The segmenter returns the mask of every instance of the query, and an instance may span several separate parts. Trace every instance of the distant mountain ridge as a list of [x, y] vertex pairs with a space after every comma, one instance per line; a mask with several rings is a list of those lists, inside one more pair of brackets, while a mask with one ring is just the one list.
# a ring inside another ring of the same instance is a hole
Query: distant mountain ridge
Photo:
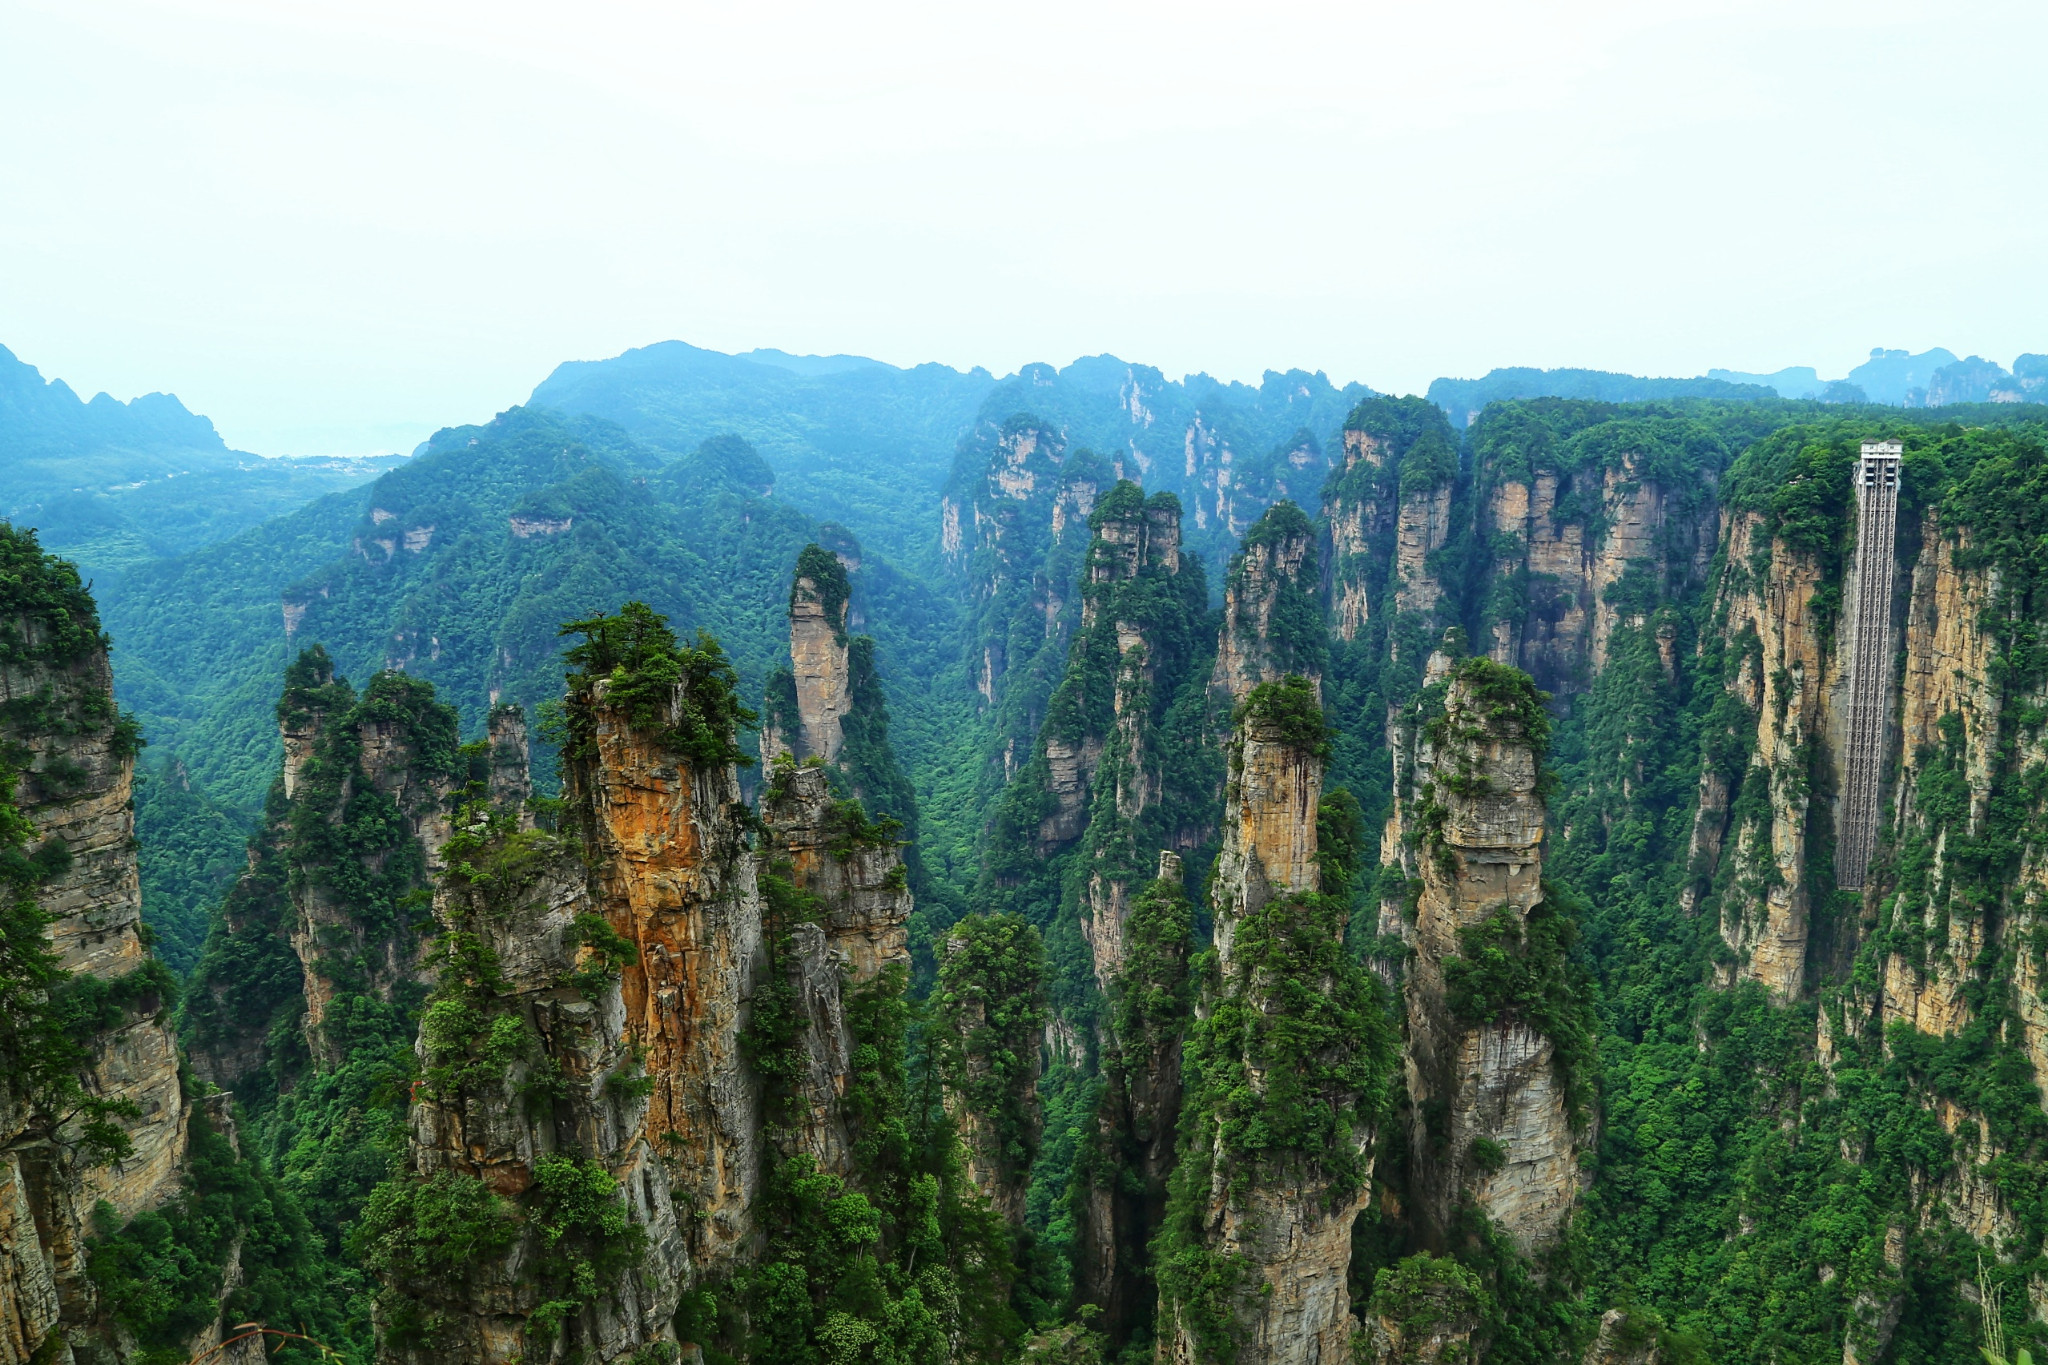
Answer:
[[273, 459], [230, 449], [207, 417], [190, 412], [175, 395], [153, 392], [122, 403], [103, 392], [86, 402], [62, 379], [45, 380], [39, 370], [0, 345], [0, 519], [40, 531], [41, 544], [79, 563], [88, 574], [105, 578], [146, 562], [199, 549], [341, 488], [365, 482], [400, 462], [400, 457]]
[[1710, 377], [1680, 378], [1649, 378], [1614, 372], [1571, 368], [1545, 370], [1526, 367], [1496, 368], [1478, 380], [1439, 378], [1431, 383], [1426, 396], [1449, 415], [1455, 428], [1469, 426], [1490, 402], [1549, 397], [1584, 399], [1607, 402], [1639, 402], [1691, 398], [1757, 399], [1778, 397], [1780, 393], [1757, 384], [1737, 383]]

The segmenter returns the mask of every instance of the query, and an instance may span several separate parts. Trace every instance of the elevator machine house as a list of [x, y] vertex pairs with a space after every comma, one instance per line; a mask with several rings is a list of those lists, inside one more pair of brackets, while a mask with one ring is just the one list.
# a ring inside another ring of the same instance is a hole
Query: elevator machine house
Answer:
[[1862, 888], [1874, 846], [1890, 717], [1893, 664], [1892, 611], [1897, 500], [1903, 444], [1896, 441], [1863, 442], [1857, 477], [1858, 517], [1857, 565], [1848, 676], [1849, 694], [1844, 792], [1840, 808], [1837, 853], [1838, 886], [1844, 889]]

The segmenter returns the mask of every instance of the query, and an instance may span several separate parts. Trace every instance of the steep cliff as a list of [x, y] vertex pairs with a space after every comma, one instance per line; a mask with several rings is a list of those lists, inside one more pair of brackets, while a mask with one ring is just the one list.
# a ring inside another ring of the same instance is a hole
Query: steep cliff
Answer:
[[1106, 999], [1099, 1046], [1102, 1091], [1095, 1114], [1095, 1128], [1077, 1155], [1074, 1176], [1076, 1298], [1101, 1308], [1100, 1326], [1112, 1348], [1152, 1335], [1158, 1292], [1148, 1250], [1164, 1222], [1169, 1179], [1174, 1168], [1182, 1093], [1182, 1044], [1193, 1010], [1193, 984], [1189, 971], [1194, 913], [1185, 892], [1181, 859], [1171, 851], [1160, 851], [1156, 880], [1138, 892], [1118, 926], [1114, 962], [1095, 956]]
[[905, 924], [912, 907], [892, 821], [869, 821], [855, 802], [833, 799], [827, 769], [783, 759], [771, 770], [758, 820], [739, 804], [736, 675], [714, 641], [680, 644], [660, 616], [633, 602], [618, 615], [574, 622], [563, 751], [564, 794], [556, 829], [533, 828], [470, 788], [436, 893], [438, 985], [423, 1014], [404, 1168], [373, 1197], [350, 1243], [377, 1280], [379, 1341], [386, 1360], [672, 1362], [699, 1344], [737, 1358], [806, 1358], [852, 1339], [910, 1359], [995, 1359], [1019, 1333], [1007, 1305], [1012, 1235], [961, 1175], [971, 1155], [937, 1105], [918, 1105], [908, 1077]]
[[735, 772], [733, 672], [715, 646], [680, 646], [658, 616], [632, 603], [621, 616], [576, 622], [586, 641], [572, 648], [561, 828], [521, 829], [516, 813], [475, 801], [463, 807], [436, 898], [438, 985], [423, 1014], [405, 1167], [373, 1197], [353, 1241], [383, 1286], [378, 1302], [381, 1347], [387, 1359], [496, 1362], [573, 1350], [600, 1362], [635, 1357], [673, 1338], [672, 1321], [686, 1281], [730, 1265], [750, 1248], [762, 1170], [760, 1081], [744, 1063], [741, 1040], [764, 953], [762, 912]]
[[[447, 800], [466, 774], [454, 709], [436, 700], [432, 686], [390, 671], [375, 675], [360, 695], [336, 673], [325, 651], [315, 644], [288, 668], [277, 712], [286, 750], [283, 771], [251, 850], [251, 867], [231, 891], [193, 977], [182, 1023], [197, 1074], [252, 1101], [249, 1080], [266, 1071], [265, 1091], [288, 1089], [299, 1071], [334, 1072], [359, 1051], [409, 1038], [429, 974], [423, 960], [425, 922], [417, 910], [449, 832]], [[519, 744], [518, 766], [524, 773], [523, 722], [516, 739], [500, 720], [499, 745]], [[502, 781], [495, 756], [485, 756], [483, 782]]]
[[1474, 589], [1479, 613], [1474, 638], [1495, 660], [1522, 668], [1555, 694], [1580, 693], [1607, 665], [1609, 640], [1618, 620], [1640, 621], [1660, 603], [1698, 590], [1715, 549], [1718, 480], [1731, 455], [1724, 438], [1706, 423], [1680, 416], [1621, 416], [1608, 404], [1555, 400], [1488, 410], [1474, 425], [1470, 436], [1479, 538], [1487, 577]]
[[174, 1194], [183, 1174], [190, 1112], [165, 1014], [175, 994], [172, 977], [147, 953], [132, 832], [131, 784], [138, 735], [115, 711], [106, 646], [94, 604], [70, 565], [42, 552], [33, 535], [0, 525], [0, 892], [6, 932], [0, 955], [0, 1270], [0, 1361], [68, 1359], [72, 1342], [107, 1338], [107, 1309], [86, 1273], [86, 1241], [97, 1202], [117, 1225]]
[[1832, 847], [1813, 846], [1816, 785], [1823, 796], [1835, 790], [1837, 749], [1826, 741], [1839, 731], [1843, 655], [1835, 639], [1841, 596], [1824, 588], [1827, 567], [1821, 556], [1772, 535], [1754, 511], [1731, 513], [1717, 615], [1723, 687], [1730, 701], [1718, 718], [1720, 749], [1703, 767], [1691, 858], [1730, 953], [1720, 969], [1724, 982], [1756, 981], [1783, 1003], [1805, 993], [1813, 904], [1829, 894]]
[[[964, 443], [941, 505], [941, 546], [949, 562], [962, 577], [972, 598], [969, 673], [984, 702], [1003, 710], [1005, 738], [1027, 746], [1040, 721], [1052, 679], [1031, 680], [1034, 663], [1049, 652], [1055, 671], [1072, 623], [1076, 582], [1089, 541], [1088, 520], [1097, 497], [1122, 475], [1116, 465], [1086, 450], [1069, 451], [1061, 434], [1035, 417], [1019, 412], [977, 441]], [[1021, 753], [1009, 759], [1006, 773], [1023, 760]], [[1012, 687], [1012, 675], [1024, 675], [1023, 688]], [[1013, 691], [1020, 692], [1014, 703], [1001, 706]]]
[[853, 574], [860, 566], [859, 547], [848, 535], [831, 536], [837, 548], [830, 551], [813, 542], [798, 557], [790, 593], [790, 667], [777, 669], [769, 676], [761, 719], [761, 754], [772, 770], [781, 758], [822, 765], [836, 791], [853, 797], [871, 816], [898, 821], [904, 835], [901, 856], [913, 888], [929, 895], [933, 888], [916, 845], [920, 823], [915, 795], [897, 759], [891, 740], [889, 708], [875, 660], [875, 642], [870, 636], [846, 634], [853, 615]]
[[[345, 1313], [296, 1195], [238, 1148], [228, 1096], [188, 1089], [168, 1021], [178, 983], [149, 953], [140, 911], [129, 793], [138, 734], [114, 709], [106, 650], [94, 605], [70, 566], [41, 553], [32, 536], [0, 527], [0, 946], [0, 1297], [0, 1361], [142, 1363], [185, 1359], [222, 1343], [235, 1323], [292, 1324], [303, 1335], [348, 1344]], [[264, 1359], [263, 1338], [246, 1327], [221, 1358], [247, 1363]]]
[[1544, 816], [1539, 770], [1549, 727], [1542, 696], [1521, 672], [1479, 657], [1456, 664], [1417, 701], [1405, 721], [1409, 765], [1398, 786], [1416, 880], [1413, 927], [1415, 950], [1406, 973], [1410, 1204], [1423, 1243], [1440, 1248], [1451, 1242], [1460, 1212], [1469, 1205], [1527, 1253], [1560, 1234], [1578, 1196], [1577, 1160], [1590, 1098], [1591, 1024], [1566, 954], [1573, 926], [1545, 901], [1542, 879]]
[[[1160, 847], [1192, 848], [1202, 842], [1209, 748], [1203, 741], [1200, 684], [1208, 662], [1206, 590], [1200, 564], [1179, 550], [1179, 503], [1170, 494], [1147, 497], [1127, 480], [1105, 494], [1090, 517], [1091, 534], [1079, 620], [1033, 753], [991, 812], [978, 899], [985, 908], [1015, 912], [1059, 934], [1084, 936], [1092, 946], [1099, 980], [1107, 980], [1118, 954], [1117, 933], [1133, 888], [1147, 879]], [[1081, 1024], [1069, 1002], [1062, 1010], [1071, 1023]], [[1080, 981], [1065, 984], [1092, 995]]]
[[761, 800], [760, 880], [772, 931], [782, 935], [776, 944], [791, 1007], [804, 1024], [796, 1040], [802, 1063], [792, 1081], [787, 1146], [810, 1156], [818, 1169], [843, 1178], [853, 1173], [853, 1148], [859, 1139], [846, 1104], [856, 1042], [847, 1007], [848, 993], [885, 988], [884, 976], [906, 974], [910, 961], [907, 926], [914, 903], [894, 824], [868, 821], [857, 803], [834, 800], [823, 767], [797, 765], [784, 758], [772, 768]]
[[1222, 627], [1211, 685], [1232, 706], [1260, 683], [1276, 681], [1291, 674], [1319, 683], [1326, 661], [1314, 529], [1295, 503], [1284, 501], [1270, 506], [1246, 535], [1241, 552], [1233, 560], [1226, 583]]
[[1038, 931], [1016, 915], [976, 915], [952, 927], [944, 941], [934, 1002], [938, 1027], [935, 1044], [948, 1114], [964, 1139], [969, 1179], [1007, 1224], [1021, 1232], [1024, 1225], [1025, 1197], [1044, 1126], [1037, 1088], [1045, 1014], [1043, 949]]
[[1187, 1047], [1186, 1117], [1158, 1254], [1161, 1351], [1172, 1361], [1336, 1362], [1349, 1360], [1353, 1327], [1348, 1284], [1353, 1225], [1369, 1196], [1374, 1133], [1390, 1094], [1395, 1034], [1377, 984], [1344, 946], [1352, 869], [1318, 857], [1316, 829], [1325, 737], [1323, 714], [1307, 681], [1297, 677], [1255, 687], [1240, 708], [1233, 740], [1222, 853], [1211, 885], [1216, 947], [1202, 964], [1202, 1008]]

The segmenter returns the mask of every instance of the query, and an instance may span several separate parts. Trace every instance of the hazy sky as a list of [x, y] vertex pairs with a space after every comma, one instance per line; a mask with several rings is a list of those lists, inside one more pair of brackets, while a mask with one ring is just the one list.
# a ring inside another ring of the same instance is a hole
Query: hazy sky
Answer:
[[1664, 375], [1813, 364], [1836, 377], [1878, 344], [1993, 356], [2048, 349], [2048, 104], [2039, 93], [2048, 4], [1747, 3], [1064, 3], [619, 3], [0, 0], [0, 343], [87, 394], [173, 390], [241, 448], [281, 454], [386, 450], [518, 402], [555, 364], [673, 337], [728, 351], [762, 346], [994, 369], [1097, 352], [1240, 379], [1296, 365], [1398, 391], [1504, 364], [1582, 365]]

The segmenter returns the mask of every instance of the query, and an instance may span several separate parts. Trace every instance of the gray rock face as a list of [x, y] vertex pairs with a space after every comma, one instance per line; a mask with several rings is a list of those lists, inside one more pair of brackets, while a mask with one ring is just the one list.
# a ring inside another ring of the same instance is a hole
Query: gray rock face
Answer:
[[[1441, 1246], [1460, 1200], [1471, 1197], [1525, 1252], [1558, 1234], [1578, 1196], [1578, 1142], [1557, 1076], [1552, 1042], [1517, 1021], [1475, 1025], [1453, 1016], [1444, 965], [1463, 951], [1460, 935], [1504, 915], [1518, 928], [1540, 900], [1545, 810], [1538, 788], [1538, 755], [1520, 724], [1495, 717], [1471, 684], [1453, 673], [1441, 718], [1428, 724], [1410, 720], [1402, 749], [1415, 755], [1410, 772], [1396, 776], [1403, 826], [1416, 837], [1411, 864], [1422, 883], [1405, 986], [1408, 1027], [1407, 1073], [1415, 1120], [1411, 1140], [1415, 1211], [1425, 1238]], [[1442, 1132], [1428, 1131], [1430, 1115], [1441, 1115]]]
[[[1221, 1128], [1211, 1125], [1211, 1189], [1202, 1222], [1204, 1242], [1215, 1255], [1237, 1259], [1243, 1273], [1231, 1299], [1240, 1365], [1341, 1365], [1349, 1360], [1353, 1323], [1348, 1285], [1352, 1225], [1370, 1197], [1371, 1131], [1354, 1131], [1350, 1138], [1365, 1174], [1342, 1183], [1331, 1174], [1328, 1153], [1270, 1154], [1248, 1170], [1223, 1145]], [[1277, 900], [1306, 894], [1312, 907], [1319, 888], [1315, 820], [1321, 789], [1321, 760], [1263, 723], [1247, 717], [1237, 725], [1226, 801], [1225, 844], [1210, 886], [1222, 992], [1262, 1016], [1281, 1009], [1275, 977], [1291, 970], [1286, 948], [1269, 948], [1261, 961], [1247, 964], [1233, 954], [1240, 924]], [[1209, 1359], [1190, 1321], [1173, 1302], [1161, 1303], [1162, 1356], [1175, 1365], [1199, 1365]], [[1264, 1077], [1256, 1057], [1247, 1059], [1250, 1084], [1263, 1092]]]
[[[0, 1076], [0, 1365], [70, 1356], [61, 1339], [103, 1334], [95, 1291], [85, 1276], [84, 1241], [94, 1204], [105, 1199], [122, 1220], [155, 1206], [175, 1191], [182, 1174], [190, 1111], [179, 1081], [177, 1051], [159, 997], [135, 1001], [112, 1028], [81, 1041], [90, 1057], [86, 1089], [100, 1098], [129, 1101], [137, 1112], [115, 1118], [132, 1148], [115, 1164], [84, 1167], [69, 1146], [76, 1127], [53, 1129], [13, 1076]], [[65, 970], [115, 981], [145, 967], [150, 957], [143, 940], [132, 809], [133, 758], [121, 745], [113, 718], [111, 672], [104, 649], [94, 647], [69, 667], [28, 661], [0, 666], [0, 704], [20, 702], [25, 713], [68, 716], [63, 726], [19, 719], [0, 726], [0, 741], [23, 757], [15, 803], [32, 824], [37, 842], [55, 842], [69, 854], [68, 865], [36, 889], [37, 904], [53, 918], [48, 937]], [[47, 643], [40, 620], [17, 618], [7, 626], [32, 652]]]

